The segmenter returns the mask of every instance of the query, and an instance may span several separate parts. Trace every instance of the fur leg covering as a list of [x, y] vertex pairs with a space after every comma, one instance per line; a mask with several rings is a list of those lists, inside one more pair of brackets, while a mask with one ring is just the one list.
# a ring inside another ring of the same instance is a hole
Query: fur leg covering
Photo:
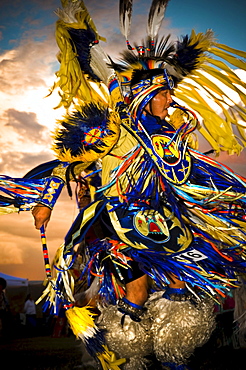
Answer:
[[152, 324], [151, 329], [154, 351], [157, 359], [162, 362], [171, 362], [179, 364], [185, 363], [196, 347], [199, 347], [206, 343], [215, 327], [215, 319], [213, 307], [214, 303], [209, 299], [201, 299], [195, 306], [188, 301], [183, 302], [171, 301], [161, 297], [164, 292], [159, 292], [153, 294], [148, 301], [147, 305], [149, 314], [152, 316]]
[[111, 305], [105, 308], [100, 308], [101, 314], [97, 323], [98, 327], [105, 330], [105, 336], [106, 342], [110, 350], [114, 352], [118, 358], [127, 358], [127, 363], [121, 366], [122, 369], [127, 370], [142, 370], [147, 369], [147, 360], [143, 357], [149, 355], [152, 351], [152, 342], [150, 338], [150, 321], [147, 312], [143, 316], [141, 322], [135, 322], [127, 315], [125, 315], [118, 311], [117, 306]]

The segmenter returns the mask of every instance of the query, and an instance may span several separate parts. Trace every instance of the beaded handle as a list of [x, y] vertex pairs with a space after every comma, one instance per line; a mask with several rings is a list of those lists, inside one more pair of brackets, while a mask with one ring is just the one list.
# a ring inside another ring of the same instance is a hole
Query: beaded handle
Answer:
[[40, 229], [41, 241], [42, 243], [43, 255], [45, 267], [46, 275], [48, 279], [51, 279], [51, 269], [49, 261], [48, 248], [47, 249], [46, 237], [44, 225], [42, 225]]

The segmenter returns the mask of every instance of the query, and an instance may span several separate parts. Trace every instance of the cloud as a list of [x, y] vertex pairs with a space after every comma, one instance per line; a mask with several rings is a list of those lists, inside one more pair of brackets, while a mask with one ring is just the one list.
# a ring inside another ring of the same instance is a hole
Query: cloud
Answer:
[[21, 112], [16, 110], [12, 108], [4, 112], [7, 117], [8, 121], [5, 125], [6, 127], [10, 127], [19, 134], [21, 140], [25, 141], [26, 140], [31, 140], [35, 142], [42, 142], [43, 138], [43, 133], [48, 129], [37, 122], [37, 117], [35, 113], [31, 112]]
[[37, 6], [42, 10], [53, 13], [52, 12], [57, 9], [56, 8], [61, 6], [61, 2], [58, 0], [31, 0], [31, 3], [36, 5], [33, 7], [37, 8]]
[[[35, 166], [43, 162], [54, 159], [50, 149], [51, 143], [50, 130], [54, 128], [55, 120], [61, 117], [52, 109], [59, 103], [53, 101], [53, 97], [44, 99], [53, 83], [54, 77], [54, 70], [59, 68], [56, 59], [57, 48], [54, 37], [54, 25], [48, 26], [41, 30], [26, 29], [18, 46], [11, 50], [6, 51], [0, 55], [0, 108], [2, 112], [0, 126], [1, 126], [0, 135], [1, 153], [0, 158], [0, 173], [9, 174], [9, 175], [19, 177]], [[44, 39], [37, 42], [37, 38]]]
[[[1, 215], [0, 232], [1, 232], [0, 247], [0, 271], [9, 274], [35, 280], [45, 278], [45, 272], [39, 231], [34, 228], [32, 216], [30, 212], [22, 212], [19, 214]], [[58, 247], [62, 244], [65, 236], [78, 212], [75, 202], [69, 198], [65, 188], [57, 203], [46, 231], [49, 258], [51, 263]]]
[[5, 113], [8, 119], [8, 123], [4, 126], [8, 126], [13, 128], [20, 136], [21, 137], [22, 135], [22, 140], [27, 139], [35, 141], [37, 140], [38, 141], [42, 140], [42, 136], [43, 132], [46, 128], [38, 123], [36, 114], [32, 112], [21, 112], [14, 109], [8, 109]]
[[27, 260], [26, 260], [25, 256], [28, 249], [32, 248], [35, 244], [35, 230], [31, 227], [32, 225], [31, 214], [27, 212], [23, 214], [1, 215], [1, 229], [0, 252], [0, 260], [2, 265], [18, 265], [25, 264]]
[[40, 19], [43, 23], [48, 21], [52, 23], [55, 18], [53, 12], [56, 7], [60, 5], [60, 0], [26, 0], [25, 2], [18, 0], [2, 0], [0, 3], [0, 20], [2, 25], [6, 25], [10, 28], [11, 27], [25, 28], [29, 26], [28, 21], [35, 23], [35, 20]]
[[36, 153], [30, 153], [16, 152], [13, 147], [13, 150], [5, 153], [1, 154], [0, 169], [0, 173], [13, 177], [22, 177], [33, 168], [37, 166], [42, 163], [47, 162], [54, 159], [54, 157], [51, 152], [47, 151]]
[[49, 129], [45, 126], [41, 125], [37, 120], [36, 112], [29, 112], [19, 111], [13, 108], [9, 108], [4, 113], [2, 117], [2, 128], [0, 134], [1, 153], [0, 154], [0, 173], [15, 177], [21, 177], [32, 168], [44, 162], [54, 159], [54, 156], [50, 148], [52, 140], [51, 139]]
[[47, 76], [53, 75], [53, 69], [56, 62], [54, 56], [54, 52], [56, 49], [54, 39], [37, 42], [33, 40], [28, 39], [24, 42], [23, 40], [19, 47], [11, 51], [6, 52], [0, 56], [0, 83], [1, 89], [6, 94], [14, 95], [23, 93], [29, 89], [33, 89], [34, 87], [47, 86]]

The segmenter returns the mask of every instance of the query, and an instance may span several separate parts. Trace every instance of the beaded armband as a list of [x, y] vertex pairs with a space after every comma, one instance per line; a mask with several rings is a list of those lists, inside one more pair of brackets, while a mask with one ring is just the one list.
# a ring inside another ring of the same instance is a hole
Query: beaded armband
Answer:
[[130, 318], [134, 321], [139, 322], [141, 321], [141, 317], [146, 310], [143, 306], [140, 306], [131, 302], [124, 297], [118, 301], [118, 311], [120, 311], [120, 312], [130, 316]]
[[61, 178], [52, 176], [46, 179], [45, 187], [42, 195], [40, 200], [37, 202], [39, 203], [50, 208], [52, 210], [58, 198], [65, 183], [64, 182]]
[[192, 295], [187, 288], [172, 288], [168, 287], [162, 297], [169, 300], [174, 301], [185, 301], [190, 300], [193, 298]]

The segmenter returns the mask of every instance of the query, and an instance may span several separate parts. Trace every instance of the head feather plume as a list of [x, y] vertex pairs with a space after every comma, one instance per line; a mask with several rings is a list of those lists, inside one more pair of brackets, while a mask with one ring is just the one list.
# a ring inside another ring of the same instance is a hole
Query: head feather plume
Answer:
[[[159, 68], [168, 60], [172, 58], [172, 56], [175, 51], [175, 47], [173, 43], [169, 43], [170, 35], [166, 36], [168, 37], [163, 37], [160, 41], [156, 43], [154, 47], [149, 37], [145, 39], [142, 43], [141, 47], [144, 51], [143, 56], [137, 53], [132, 50], [126, 50], [121, 53], [121, 58], [118, 64], [112, 61], [111, 65], [119, 75], [124, 78], [126, 72], [128, 76], [130, 71], [131, 72], [137, 69], [141, 69], [145, 70]], [[140, 47], [136, 44], [134, 44], [135, 48], [136, 49]]]
[[[148, 36], [141, 46], [135, 44], [135, 51], [128, 42], [128, 50], [122, 53], [119, 62], [113, 62], [98, 44], [101, 39], [90, 16], [81, 0], [62, 0], [63, 6], [67, 7], [64, 12], [59, 12], [60, 20], [57, 29], [57, 42], [61, 50], [60, 59], [61, 67], [57, 74], [58, 80], [54, 87], [60, 87], [63, 105], [69, 107], [75, 97], [87, 103], [95, 101], [100, 103], [104, 106], [114, 108], [123, 99], [118, 81], [125, 85], [130, 84], [133, 72], [137, 70], [141, 71], [165, 68], [176, 83], [175, 96], [178, 102], [197, 112], [203, 118], [198, 129], [218, 154], [221, 149], [231, 153], [239, 153], [243, 146], [246, 146], [246, 136], [245, 132], [246, 110], [245, 84], [238, 75], [236, 69], [246, 70], [246, 65], [245, 61], [246, 53], [218, 43], [214, 39], [213, 34], [210, 29], [205, 33], [196, 34], [193, 30], [190, 36], [185, 36], [176, 42], [171, 44], [169, 36], [161, 38], [159, 42], [156, 32], [163, 18], [168, 1], [162, 0], [153, 0], [150, 10], [148, 24]], [[126, 38], [129, 34], [132, 12], [132, 0], [122, 0], [120, 4], [121, 28]]]
[[120, 30], [123, 36], [127, 39], [130, 32], [131, 19], [132, 13], [132, 0], [120, 0], [119, 5], [119, 14], [120, 26]]
[[[130, 73], [137, 69], [144, 70], [150, 70], [154, 69], [165, 68], [173, 78], [176, 83], [181, 82], [183, 78], [192, 73], [200, 65], [204, 58], [205, 52], [203, 45], [200, 46], [199, 40], [194, 41], [187, 35], [176, 42], [170, 42], [170, 35], [162, 37], [160, 41], [156, 38], [154, 45], [152, 41], [148, 36], [143, 42], [141, 46], [134, 44], [134, 50], [126, 50], [121, 53], [121, 58], [118, 63], [111, 62], [111, 65], [124, 81], [126, 78], [130, 78]], [[206, 49], [208, 49], [208, 45], [211, 46], [212, 40], [212, 36], [210, 31], [208, 35], [209, 42]], [[134, 51], [141, 47], [143, 51], [142, 54]]]
[[170, 0], [153, 0], [152, 3], [149, 13], [147, 28], [147, 33], [149, 37], [153, 40], [157, 35], [164, 17], [166, 8], [169, 1]]

